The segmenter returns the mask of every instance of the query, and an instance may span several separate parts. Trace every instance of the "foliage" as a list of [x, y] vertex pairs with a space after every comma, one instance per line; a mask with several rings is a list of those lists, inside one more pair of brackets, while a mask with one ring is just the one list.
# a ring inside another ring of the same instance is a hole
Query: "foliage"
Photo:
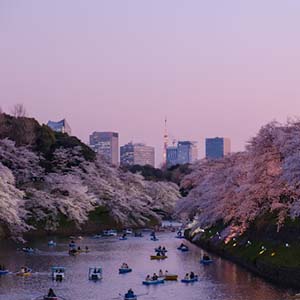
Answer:
[[178, 213], [183, 213], [196, 217], [194, 228], [201, 227], [210, 227], [221, 220], [230, 227], [226, 239], [242, 234], [256, 218], [269, 212], [276, 214], [278, 230], [283, 226], [287, 217], [295, 218], [300, 215], [300, 128], [300, 122], [290, 122], [284, 125], [273, 122], [261, 128], [257, 136], [252, 139], [247, 146], [246, 151], [233, 154], [219, 160], [202, 160], [194, 165], [192, 173], [184, 178], [181, 185], [182, 188], [191, 190], [187, 197], [180, 201], [177, 208]]

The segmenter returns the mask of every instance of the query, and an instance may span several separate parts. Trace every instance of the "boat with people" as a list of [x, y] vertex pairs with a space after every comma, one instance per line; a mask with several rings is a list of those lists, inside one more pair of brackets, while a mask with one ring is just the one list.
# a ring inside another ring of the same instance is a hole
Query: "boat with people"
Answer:
[[120, 238], [119, 236], [119, 240], [125, 241], [123, 240], [128, 240], [127, 235], [125, 232]]
[[132, 271], [131, 267], [130, 269], [127, 263], [123, 263], [119, 269], [119, 274], [124, 274], [132, 272]]
[[56, 242], [55, 242], [52, 240], [51, 240], [48, 242], [48, 246], [51, 247], [55, 247], [56, 246]]
[[159, 278], [155, 280], [152, 279], [148, 280], [144, 280], [143, 283], [143, 285], [155, 285], [162, 284], [164, 283], [164, 279]]
[[185, 276], [181, 281], [181, 282], [186, 283], [192, 283], [198, 281], [198, 275], [195, 275], [194, 272], [189, 273], [191, 274], [187, 273]]
[[111, 230], [104, 230], [103, 232], [103, 236], [106, 237], [110, 237], [117, 236], [117, 231], [115, 230], [109, 229]]
[[129, 235], [133, 234], [133, 230], [131, 229], [125, 229], [124, 232], [126, 235]]
[[93, 239], [99, 239], [103, 236], [101, 234], [97, 234], [91, 237]]
[[52, 288], [50, 288], [47, 295], [41, 296], [37, 298], [34, 299], [37, 300], [60, 300], [60, 299], [64, 300], [64, 298], [57, 296], [56, 295]]
[[206, 265], [211, 265], [209, 264], [213, 263], [213, 261], [209, 256], [205, 254], [204, 256], [203, 254], [203, 257], [200, 261], [201, 264]]
[[33, 248], [29, 247], [23, 247], [22, 250], [24, 252], [30, 254], [34, 253], [35, 251]]
[[7, 275], [9, 272], [9, 270], [3, 269], [4, 270], [0, 270], [0, 276]]
[[142, 232], [135, 232], [134, 235], [134, 237], [143, 237], [143, 236]]
[[101, 267], [90, 267], [89, 270], [89, 280], [97, 281], [102, 279], [103, 278], [102, 269]]
[[52, 267], [51, 270], [52, 279], [56, 281], [62, 281], [65, 277], [65, 268], [63, 267]]
[[0, 265], [0, 276], [6, 275], [9, 273], [9, 269], [8, 271], [4, 265]]
[[69, 249], [68, 253], [70, 254], [68, 255], [75, 256], [76, 256], [80, 254], [79, 250], [78, 252], [77, 249]]
[[137, 300], [137, 294], [136, 296], [132, 289], [127, 290], [129, 291], [124, 295], [124, 300]]
[[179, 230], [176, 235], [176, 238], [180, 239], [184, 239], [184, 235], [182, 231], [180, 230]]
[[17, 276], [26, 277], [28, 277], [32, 275], [32, 269], [31, 269], [27, 267], [22, 267], [19, 272], [16, 273]]
[[182, 243], [177, 249], [183, 252], [188, 252], [189, 250], [188, 246], [186, 246], [186, 245]]

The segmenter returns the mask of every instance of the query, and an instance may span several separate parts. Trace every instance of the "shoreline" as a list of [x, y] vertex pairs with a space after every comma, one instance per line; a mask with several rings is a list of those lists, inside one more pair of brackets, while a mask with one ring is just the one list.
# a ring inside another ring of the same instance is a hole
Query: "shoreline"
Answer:
[[211, 240], [203, 240], [199, 239], [191, 238], [188, 231], [185, 231], [185, 238], [190, 242], [206, 251], [210, 252], [239, 266], [243, 268], [253, 274], [263, 279], [267, 282], [272, 284], [281, 289], [294, 290], [299, 292], [300, 288], [300, 268], [281, 267], [273, 266], [265, 262], [261, 259], [257, 259], [254, 263], [248, 261], [236, 255], [230, 253], [223, 248], [219, 246], [220, 243], [215, 242]]

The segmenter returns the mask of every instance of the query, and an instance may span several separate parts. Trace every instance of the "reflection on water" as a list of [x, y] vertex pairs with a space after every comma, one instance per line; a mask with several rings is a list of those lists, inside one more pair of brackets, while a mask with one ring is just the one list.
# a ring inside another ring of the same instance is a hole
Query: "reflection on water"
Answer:
[[[24, 265], [31, 267], [34, 273], [30, 278], [22, 278], [14, 275], [0, 276], [0, 300], [29, 300], [44, 294], [51, 286], [57, 294], [67, 299], [78, 300], [84, 299], [95, 300], [117, 299], [119, 293], [123, 294], [131, 287], [137, 294], [150, 293], [140, 298], [146, 300], [166, 299], [197, 300], [276, 300], [285, 299], [285, 292], [252, 275], [243, 269], [227, 261], [217, 258], [211, 266], [203, 266], [198, 263], [203, 251], [190, 243], [190, 252], [182, 253], [175, 249], [182, 241], [174, 238], [174, 233], [159, 234], [159, 242], [150, 241], [148, 235], [143, 238], [130, 237], [127, 241], [119, 241], [116, 237], [93, 240], [87, 237], [77, 243], [82, 247], [89, 246], [91, 253], [84, 253], [76, 257], [70, 257], [67, 253], [69, 239], [57, 239], [57, 247], [49, 248], [46, 240], [29, 245], [40, 250], [34, 254], [27, 254], [16, 250], [14, 244], [0, 242], [0, 264], [5, 264], [10, 270], [14, 272]], [[200, 281], [190, 285], [179, 282], [167, 282], [163, 285], [146, 287], [141, 284], [147, 274], [151, 275], [160, 269], [167, 270], [171, 273], [176, 273], [182, 278], [186, 272], [193, 271], [200, 276]], [[66, 266], [66, 279], [60, 283], [52, 282], [50, 274], [50, 266]], [[166, 246], [169, 251], [166, 261], [150, 261], [150, 255], [154, 253], [153, 249], [160, 244]], [[99, 282], [92, 282], [88, 280], [88, 268], [100, 265], [103, 269], [103, 280]], [[118, 269], [123, 261], [133, 268], [133, 272], [125, 275], [118, 275]]]

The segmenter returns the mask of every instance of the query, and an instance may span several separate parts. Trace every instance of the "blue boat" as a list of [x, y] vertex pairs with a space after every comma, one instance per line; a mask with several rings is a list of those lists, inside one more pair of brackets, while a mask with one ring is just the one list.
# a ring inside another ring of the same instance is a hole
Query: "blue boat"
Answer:
[[201, 258], [200, 263], [204, 265], [208, 265], [214, 262], [212, 261], [214, 260], [208, 259], [202, 259]]
[[182, 279], [181, 282], [184, 283], [191, 283], [199, 281], [198, 280], [198, 276], [196, 276], [192, 279]]
[[124, 274], [132, 272], [132, 269], [130, 268], [120, 268], [119, 270], [119, 274]]
[[189, 248], [187, 247], [182, 247], [177, 249], [183, 252], [188, 252], [189, 250]]
[[143, 281], [143, 285], [153, 285], [162, 284], [164, 283], [164, 279], [159, 279], [155, 280], [149, 280]]
[[124, 241], [124, 240], [128, 240], [128, 238], [124, 237], [120, 237], [119, 240]]
[[56, 246], [56, 242], [55, 242], [52, 240], [48, 242], [48, 246], [51, 247], [55, 247]]
[[158, 241], [159, 239], [155, 237], [151, 237], [151, 240], [154, 241]]
[[0, 276], [2, 276], [7, 274], [10, 272], [7, 270], [0, 270]]

